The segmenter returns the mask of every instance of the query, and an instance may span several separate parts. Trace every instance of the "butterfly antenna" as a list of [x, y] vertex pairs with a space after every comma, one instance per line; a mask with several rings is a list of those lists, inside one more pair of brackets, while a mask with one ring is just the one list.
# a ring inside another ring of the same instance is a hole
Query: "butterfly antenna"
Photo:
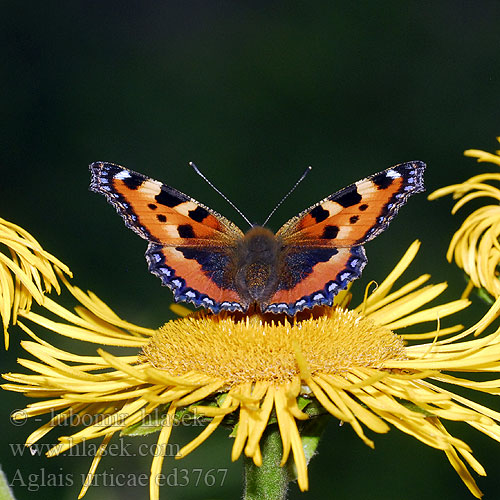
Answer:
[[237, 211], [242, 218], [252, 227], [254, 226], [249, 220], [235, 205], [235, 204], [216, 187], [215, 187], [213, 183], [205, 177], [205, 176], [198, 168], [193, 162], [189, 162], [189, 164], [199, 176], [203, 178], [207, 183], [210, 186]]
[[267, 224], [271, 217], [281, 205], [292, 193], [303, 180], [312, 169], [312, 167], [308, 166], [300, 178], [290, 190], [281, 200], [275, 207], [268, 216], [264, 222], [263, 225], [264, 226]]

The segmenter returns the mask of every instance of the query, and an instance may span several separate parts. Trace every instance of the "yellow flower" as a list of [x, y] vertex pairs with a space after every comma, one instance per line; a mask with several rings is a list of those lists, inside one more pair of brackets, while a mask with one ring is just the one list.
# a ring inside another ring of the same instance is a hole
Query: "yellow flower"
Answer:
[[[14, 417], [19, 419], [59, 412], [26, 439], [29, 447], [75, 414], [103, 417], [63, 438], [47, 455], [55, 456], [86, 440], [97, 438], [103, 440], [79, 497], [84, 495], [108, 443], [116, 433], [130, 433], [159, 411], [158, 450], [166, 449], [177, 415], [187, 411], [209, 422], [201, 433], [178, 452], [176, 459], [186, 456], [210, 436], [218, 426], [230, 420], [233, 426], [232, 460], [244, 454], [257, 466], [262, 464], [261, 441], [268, 425], [275, 421], [282, 440], [282, 464], [293, 461], [300, 490], [308, 489], [307, 459], [300, 433], [300, 423], [315, 413], [329, 413], [349, 426], [371, 448], [374, 442], [365, 434], [365, 428], [375, 433], [387, 433], [391, 425], [444, 453], [474, 496], [482, 496], [466, 465], [482, 476], [486, 474], [466, 443], [448, 433], [444, 421], [461, 421], [500, 441], [500, 414], [452, 391], [454, 386], [495, 394], [500, 390], [500, 380], [476, 381], [451, 375], [455, 372], [491, 373], [498, 370], [500, 359], [500, 332], [469, 340], [470, 334], [480, 332], [496, 312], [493, 308], [474, 328], [459, 333], [461, 324], [439, 329], [439, 320], [468, 306], [466, 299], [421, 309], [443, 292], [447, 284], [423, 285], [430, 277], [426, 274], [395, 289], [395, 283], [415, 257], [420, 243], [414, 242], [386, 279], [355, 309], [347, 309], [351, 294], [342, 291], [334, 308], [317, 308], [290, 321], [288, 317], [197, 313], [169, 322], [157, 331], [136, 326], [119, 318], [109, 307], [91, 292], [86, 293], [70, 284], [61, 274], [61, 280], [79, 303], [72, 313], [46, 295], [41, 303], [47, 313], [40, 314], [24, 309], [20, 310], [18, 324], [32, 339], [21, 344], [36, 360], [20, 359], [18, 363], [33, 373], [10, 373], [3, 376], [10, 382], [2, 388], [40, 398]], [[131, 355], [116, 356], [100, 348], [96, 356], [86, 356], [64, 351], [37, 336], [27, 324], [26, 320], [65, 336], [105, 346], [131, 347]], [[159, 454], [151, 460], [150, 499], [159, 499], [159, 477], [164, 457]], [[425, 333], [397, 335], [394, 330], [431, 322], [433, 326]], [[418, 341], [408, 347], [406, 341]]]
[[[471, 287], [483, 288], [496, 299], [500, 296], [500, 285], [498, 269], [500, 262], [500, 246], [499, 242], [500, 230], [500, 188], [486, 182], [491, 181], [496, 182], [500, 181], [500, 172], [477, 175], [460, 184], [448, 186], [437, 190], [428, 196], [430, 201], [449, 194], [453, 194], [453, 198], [458, 200], [452, 210], [453, 215], [464, 205], [470, 201], [479, 198], [492, 198], [494, 203], [480, 208], [476, 210], [468, 216], [451, 240], [447, 254], [447, 258], [450, 263], [454, 258], [457, 266], [464, 270], [470, 278]], [[464, 155], [476, 158], [478, 162], [488, 162], [500, 167], [500, 150], [493, 154], [478, 150], [465, 150]], [[500, 141], [500, 137], [496, 138]]]
[[40, 305], [43, 300], [43, 294], [51, 291], [52, 287], [60, 294], [60, 287], [55, 273], [64, 272], [71, 275], [69, 268], [43, 249], [33, 236], [18, 226], [0, 218], [0, 249], [9, 251], [10, 257], [0, 250], [0, 316], [3, 325], [5, 347], [9, 347], [8, 325], [16, 322], [18, 311], [30, 309], [33, 299]]

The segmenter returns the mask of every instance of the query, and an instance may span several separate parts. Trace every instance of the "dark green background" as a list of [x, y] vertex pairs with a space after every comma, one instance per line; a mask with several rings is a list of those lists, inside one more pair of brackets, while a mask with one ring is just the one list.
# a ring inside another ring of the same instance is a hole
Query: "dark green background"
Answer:
[[[464, 148], [496, 149], [499, 130], [500, 64], [500, 2], [421, 1], [345, 2], [20, 2], [1, 3], [1, 52], [0, 216], [17, 223], [32, 232], [42, 244], [72, 268], [76, 284], [97, 293], [124, 318], [153, 328], [170, 318], [171, 293], [148, 273], [143, 256], [146, 243], [129, 231], [103, 198], [88, 191], [90, 161], [103, 160], [119, 163], [163, 181], [195, 197], [245, 227], [239, 216], [186, 165], [193, 160], [252, 221], [262, 221], [309, 163], [314, 171], [272, 219], [274, 230], [300, 210], [352, 182], [400, 162], [417, 159], [427, 161], [427, 192], [489, 169], [461, 156]], [[376, 451], [366, 448], [347, 425], [340, 427], [333, 420], [310, 468], [310, 492], [302, 494], [292, 485], [291, 498], [407, 499], [472, 498], [442, 454], [394, 430], [387, 435], [375, 435]], [[448, 299], [456, 298], [464, 285], [460, 272], [443, 258], [451, 235], [461, 219], [450, 217], [451, 200], [429, 203], [423, 194], [411, 199], [387, 232], [368, 245], [369, 264], [356, 288], [359, 297], [369, 279], [381, 280], [415, 237], [425, 243], [410, 276], [431, 271], [434, 282], [449, 281]], [[241, 462], [229, 465], [231, 441], [224, 429], [180, 463], [167, 460], [163, 470], [232, 467], [221, 488], [164, 488], [161, 498], [240, 498]], [[91, 457], [13, 457], [8, 444], [20, 442], [44, 420], [16, 428], [9, 423], [8, 412], [25, 404], [23, 395], [2, 394], [2, 463], [11, 479], [19, 468], [26, 480], [28, 473], [86, 473]], [[449, 429], [470, 444], [490, 475], [478, 483], [490, 499], [498, 497], [500, 445], [458, 424]], [[148, 473], [150, 457], [103, 460], [98, 471]], [[19, 486], [14, 489], [18, 498], [76, 498], [78, 487], [44, 488], [35, 493]], [[147, 489], [93, 488], [87, 499], [147, 498]], [[172, 440], [184, 443], [200, 429], [176, 429]], [[15, 356], [22, 354], [15, 342], [2, 366], [15, 371]], [[458, 319], [468, 325], [476, 318], [469, 314]], [[78, 343], [60, 343], [70, 350], [81, 349]], [[498, 401], [487, 402], [498, 410]]]

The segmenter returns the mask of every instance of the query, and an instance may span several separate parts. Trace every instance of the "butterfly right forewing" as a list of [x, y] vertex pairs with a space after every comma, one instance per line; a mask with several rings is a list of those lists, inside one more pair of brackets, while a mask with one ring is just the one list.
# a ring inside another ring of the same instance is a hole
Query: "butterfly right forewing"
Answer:
[[277, 233], [288, 245], [301, 246], [349, 247], [363, 244], [372, 239], [384, 230], [411, 195], [424, 191], [423, 176], [425, 166], [424, 162], [414, 161], [397, 165], [359, 181], [328, 197], [288, 221]]

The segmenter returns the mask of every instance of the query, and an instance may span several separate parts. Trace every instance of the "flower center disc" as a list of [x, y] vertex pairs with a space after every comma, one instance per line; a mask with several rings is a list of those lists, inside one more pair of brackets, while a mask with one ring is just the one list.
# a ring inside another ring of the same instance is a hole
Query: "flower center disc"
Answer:
[[381, 368], [387, 359], [404, 359], [404, 344], [401, 338], [390, 330], [351, 310], [333, 308], [317, 318], [312, 317], [301, 321], [290, 322], [287, 317], [283, 322], [268, 321], [260, 315], [256, 314], [237, 319], [229, 314], [215, 316], [202, 313], [166, 323], [143, 349], [143, 355], [153, 366], [175, 376], [180, 376], [190, 372], [196, 372], [224, 380], [230, 385], [261, 380], [280, 382], [288, 381], [300, 372], [296, 354], [298, 350], [312, 375], [318, 372], [334, 374], [357, 367]]

